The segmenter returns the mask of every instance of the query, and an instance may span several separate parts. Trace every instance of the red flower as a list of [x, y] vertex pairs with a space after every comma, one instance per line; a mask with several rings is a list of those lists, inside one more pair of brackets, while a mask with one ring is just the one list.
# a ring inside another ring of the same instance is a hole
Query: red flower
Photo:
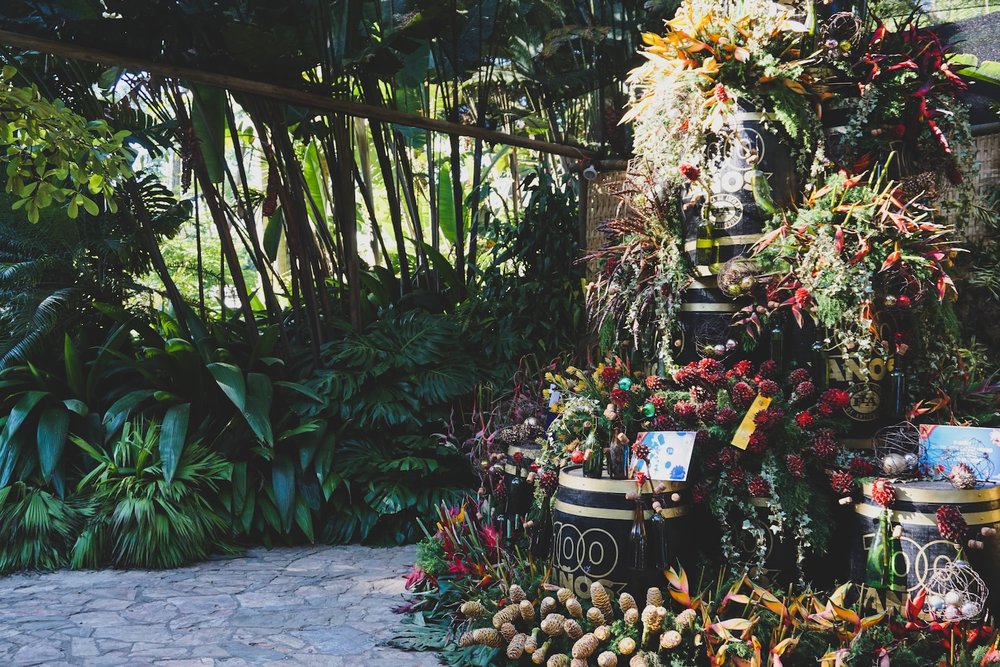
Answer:
[[832, 458], [836, 452], [837, 448], [837, 442], [832, 432], [828, 429], [822, 429], [816, 433], [813, 443], [813, 452], [821, 459], [826, 460]]
[[773, 380], [765, 379], [759, 383], [759, 393], [765, 397], [773, 397], [779, 392], [779, 384]]
[[809, 398], [815, 393], [815, 384], [810, 380], [806, 380], [795, 384], [795, 394], [800, 398]]
[[819, 398], [819, 402], [826, 405], [835, 410], [842, 410], [848, 407], [850, 403], [850, 396], [847, 391], [835, 388], [831, 388], [823, 392]]
[[730, 393], [734, 406], [738, 408], [747, 408], [754, 399], [756, 394], [752, 387], [746, 382], [740, 381], [733, 386]]
[[580, 464], [584, 462], [585, 456], [582, 450], [576, 449], [578, 450], [573, 451], [570, 457], [572, 463], [576, 464]]
[[632, 452], [636, 459], [646, 461], [648, 462], [650, 451], [649, 446], [641, 442], [635, 442], [632, 447]]
[[679, 169], [684, 178], [685, 178], [692, 182], [697, 181], [700, 177], [700, 170], [696, 166], [684, 163], [680, 165]]
[[635, 475], [635, 481], [640, 490], [647, 480], [647, 474], [643, 471], [638, 471]]
[[851, 473], [857, 477], [867, 477], [873, 475], [875, 471], [875, 467], [873, 463], [866, 458], [860, 456], [856, 456], [849, 462], [848, 466]]
[[459, 558], [455, 558], [452, 562], [448, 569], [448, 574], [466, 575], [471, 574], [472, 570]]
[[760, 428], [766, 430], [773, 428], [778, 424], [783, 416], [781, 409], [776, 406], [771, 406], [759, 412], [754, 417], [754, 423]]
[[630, 392], [620, 388], [615, 388], [611, 393], [611, 399], [617, 406], [622, 407], [628, 404], [630, 397]]
[[800, 308], [806, 308], [810, 300], [810, 292], [806, 289], [801, 287], [795, 290], [794, 297], [795, 304]]
[[609, 388], [617, 383], [621, 376], [618, 370], [612, 367], [605, 367], [601, 373], [601, 380], [604, 385]]
[[744, 378], [748, 376], [752, 368], [750, 361], [746, 360], [741, 360], [734, 365], [726, 374], [726, 377], [731, 378]]
[[413, 566], [405, 579], [405, 585], [406, 589], [410, 590], [424, 582], [427, 578], [426, 572], [417, 566]]
[[723, 427], [728, 427], [736, 423], [739, 418], [739, 416], [737, 412], [731, 408], [727, 407], [723, 407], [716, 412], [715, 419], [716, 424]]
[[726, 103], [730, 101], [730, 97], [723, 84], [719, 83], [713, 88], [713, 94], [717, 101], [721, 103]]
[[710, 422], [714, 419], [717, 409], [717, 405], [715, 401], [706, 401], [697, 405], [696, 410], [698, 417], [705, 422]]
[[663, 415], [658, 415], [652, 419], [651, 423], [653, 430], [660, 431], [670, 430], [674, 425], [669, 416]]
[[539, 478], [539, 484], [546, 493], [550, 495], [555, 491], [558, 484], [558, 478], [556, 472], [549, 470], [545, 470]]
[[909, 308], [912, 304], [911, 298], [907, 294], [903, 294], [899, 296], [898, 295], [896, 304], [900, 308]]
[[789, 377], [790, 383], [794, 386], [796, 386], [803, 382], [810, 381], [812, 378], [808, 370], [801, 368], [796, 368], [790, 373]]
[[523, 453], [519, 451], [518, 451], [513, 454], [512, 458], [515, 465], [520, 465], [522, 461], [523, 457]]
[[743, 485], [745, 480], [745, 474], [743, 470], [739, 468], [734, 468], [728, 471], [728, 475], [730, 483], [735, 487], [739, 487]]
[[485, 525], [480, 531], [480, 535], [486, 547], [490, 549], [495, 549], [499, 546], [500, 540], [500, 535], [496, 528], [490, 525]]
[[777, 372], [777, 364], [772, 360], [767, 360], [762, 362], [757, 371], [757, 377], [761, 379], [773, 379]]
[[685, 421], [693, 421], [697, 415], [697, 411], [695, 405], [687, 401], [678, 401], [675, 405], [674, 410], [678, 418]]
[[665, 406], [665, 397], [657, 395], [650, 398], [650, 402], [654, 407], [657, 413], [663, 413]]
[[795, 417], [796, 424], [803, 430], [807, 429], [813, 425], [815, 418], [809, 411], [803, 411], [798, 413]]
[[756, 429], [749, 437], [747, 447], [747, 451], [753, 454], [757, 454], [764, 451], [769, 443], [766, 433]]

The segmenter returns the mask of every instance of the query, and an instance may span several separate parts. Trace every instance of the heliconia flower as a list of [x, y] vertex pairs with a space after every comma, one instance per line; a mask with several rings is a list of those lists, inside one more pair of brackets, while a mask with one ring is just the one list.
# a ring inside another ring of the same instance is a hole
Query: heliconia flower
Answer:
[[716, 99], [721, 103], [726, 103], [730, 101], [730, 97], [725, 87], [722, 83], [718, 83], [713, 89], [713, 94]]

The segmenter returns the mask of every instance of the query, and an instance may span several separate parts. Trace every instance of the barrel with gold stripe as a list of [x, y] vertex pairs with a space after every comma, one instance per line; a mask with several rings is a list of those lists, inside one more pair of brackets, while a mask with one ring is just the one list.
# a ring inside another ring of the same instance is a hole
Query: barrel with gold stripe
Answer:
[[[526, 442], [515, 445], [510, 445], [507, 450], [506, 460], [504, 466], [504, 476], [508, 486], [519, 468], [521, 477], [526, 477], [530, 470], [530, 466], [540, 457], [540, 444], [530, 442]], [[520, 462], [519, 467], [516, 461], [516, 454], [520, 454]]]
[[[599, 581], [617, 594], [626, 591], [643, 596], [649, 586], [665, 586], [664, 573], [651, 567], [642, 571], [633, 570], [630, 537], [635, 501], [626, 498], [626, 494], [636, 491], [636, 483], [631, 480], [594, 479], [584, 477], [580, 466], [568, 466], [561, 471], [552, 507], [554, 583], [571, 590], [580, 598], [589, 598], [591, 582]], [[666, 561], [687, 564], [689, 535], [686, 526], [689, 503], [686, 483], [665, 483], [667, 490], [659, 499], [663, 507], [661, 512], [666, 520]], [[645, 510], [647, 532], [651, 543], [652, 495], [644, 492], [642, 500]], [[679, 494], [680, 500], [671, 499], [674, 493]]]
[[732, 330], [733, 318], [738, 309], [737, 304], [720, 290], [715, 276], [694, 279], [683, 294], [678, 318], [679, 336], [676, 340], [681, 343], [675, 351], [675, 359], [682, 364], [691, 362], [703, 357], [721, 356], [716, 354], [717, 346], [735, 345], [739, 332]]
[[796, 197], [795, 171], [790, 146], [773, 115], [757, 112], [745, 111], [734, 114], [731, 124], [733, 132], [726, 134], [726, 145], [717, 149], [723, 154], [722, 167], [710, 183], [697, 183], [684, 205], [684, 250], [694, 265], [697, 276], [714, 275], [727, 260], [746, 254], [763, 232], [765, 224], [776, 210], [792, 204]]
[[[937, 528], [936, 511], [943, 505], [953, 505], [961, 512], [970, 527], [967, 539], [973, 538], [982, 541], [985, 547], [981, 550], [964, 549], [967, 559], [985, 581], [988, 588], [1000, 590], [1000, 538], [981, 535], [983, 528], [1000, 529], [1000, 484], [967, 490], [956, 489], [947, 481], [919, 481], [896, 485], [896, 500], [891, 508], [890, 518], [894, 526], [899, 525], [903, 531], [900, 540], [908, 592], [916, 592], [928, 581], [935, 569], [945, 565], [956, 558], [955, 544], [942, 538]], [[881, 507], [871, 499], [872, 484], [866, 482], [863, 486], [863, 500], [854, 505], [856, 522], [851, 545], [851, 577], [856, 582], [865, 582], [867, 550], [877, 531]], [[996, 614], [1000, 601], [991, 596], [990, 606]]]

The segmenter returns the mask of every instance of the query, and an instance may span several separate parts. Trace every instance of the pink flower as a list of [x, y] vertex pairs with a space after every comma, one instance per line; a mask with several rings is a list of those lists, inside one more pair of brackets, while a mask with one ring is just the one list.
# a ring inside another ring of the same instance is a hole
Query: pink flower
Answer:
[[499, 544], [499, 533], [496, 528], [490, 525], [486, 525], [480, 531], [480, 535], [485, 545], [489, 549], [496, 549]]
[[417, 566], [413, 566], [405, 579], [405, 585], [406, 589], [411, 590], [425, 581], [427, 578], [426, 572]]
[[682, 175], [691, 182], [697, 181], [700, 177], [700, 170], [696, 166], [684, 163], [680, 165], [679, 169]]

